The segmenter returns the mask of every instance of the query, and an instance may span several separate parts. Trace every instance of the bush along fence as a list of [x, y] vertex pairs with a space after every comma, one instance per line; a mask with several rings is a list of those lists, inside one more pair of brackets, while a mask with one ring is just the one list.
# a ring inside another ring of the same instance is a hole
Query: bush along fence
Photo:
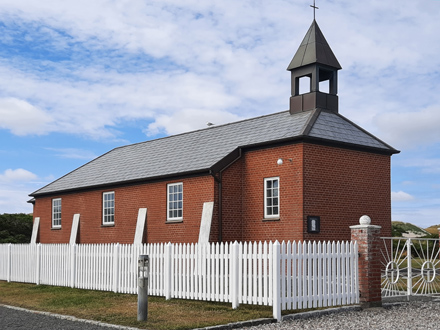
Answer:
[[[352, 229], [352, 242], [282, 242], [187, 244], [143, 244], [133, 245], [109, 244], [0, 244], [0, 280], [119, 292], [137, 294], [137, 261], [140, 254], [150, 255], [149, 295], [163, 296], [167, 299], [175, 298], [230, 302], [235, 309], [241, 304], [255, 304], [273, 306], [273, 317], [281, 321], [281, 311], [286, 310], [333, 306], [368, 302], [372, 297], [377, 306], [377, 300], [368, 283], [372, 278], [368, 263], [372, 260], [363, 253], [368, 253], [368, 237], [362, 237], [363, 233], [353, 234], [375, 226], [361, 225], [362, 229]], [[380, 304], [380, 268], [379, 264], [379, 300]]]

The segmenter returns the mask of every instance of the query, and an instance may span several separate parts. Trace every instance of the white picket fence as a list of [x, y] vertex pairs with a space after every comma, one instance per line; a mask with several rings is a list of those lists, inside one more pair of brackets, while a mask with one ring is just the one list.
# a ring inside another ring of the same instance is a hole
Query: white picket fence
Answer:
[[137, 257], [142, 254], [150, 255], [149, 295], [164, 296], [168, 299], [175, 298], [230, 302], [235, 309], [240, 304], [256, 304], [273, 306], [275, 319], [281, 320], [281, 310], [287, 310], [353, 304], [359, 302], [358, 276], [358, 250], [356, 242], [303, 242], [279, 242], [188, 244], [151, 244], [135, 245], [113, 244], [82, 244], [78, 245], [60, 244], [0, 244], [0, 280], [62, 286], [137, 294]]

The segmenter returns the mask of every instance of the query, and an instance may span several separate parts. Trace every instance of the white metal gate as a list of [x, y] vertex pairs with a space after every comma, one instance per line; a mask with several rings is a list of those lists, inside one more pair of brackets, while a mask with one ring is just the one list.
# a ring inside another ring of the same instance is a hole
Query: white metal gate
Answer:
[[440, 293], [440, 271], [439, 248], [439, 239], [407, 238], [382, 238], [381, 258], [382, 268], [382, 297], [389, 297], [419, 295], [431, 295]]

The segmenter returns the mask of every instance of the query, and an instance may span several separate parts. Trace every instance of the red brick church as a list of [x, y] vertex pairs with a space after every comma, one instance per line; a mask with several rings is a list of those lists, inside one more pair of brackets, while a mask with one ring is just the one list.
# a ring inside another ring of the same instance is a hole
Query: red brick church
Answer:
[[[38, 240], [42, 243], [68, 243], [71, 236], [74, 214], [78, 219], [74, 240], [79, 243], [133, 243], [135, 235], [141, 234], [138, 240], [146, 243], [167, 242], [198, 242], [203, 233], [208, 241], [301, 240], [345, 240], [350, 238], [349, 226], [358, 224], [359, 217], [365, 214], [370, 216], [373, 224], [382, 226], [382, 235], [391, 236], [391, 212], [390, 167], [391, 155], [399, 152], [341, 115], [338, 108], [337, 77], [341, 67], [317, 24], [314, 20], [287, 69], [291, 72], [291, 93], [289, 110], [249, 119], [117, 148], [80, 167], [31, 194], [34, 205], [34, 219], [39, 218]], [[311, 89], [301, 95], [299, 86], [307, 76]], [[319, 90], [325, 81], [327, 90]], [[140, 222], [140, 209], [145, 211]]]

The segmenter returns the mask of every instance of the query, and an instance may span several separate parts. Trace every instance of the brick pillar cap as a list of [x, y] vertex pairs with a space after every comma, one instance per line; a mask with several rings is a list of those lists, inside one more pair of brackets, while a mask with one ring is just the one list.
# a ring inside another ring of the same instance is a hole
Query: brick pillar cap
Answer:
[[381, 227], [382, 226], [371, 225], [371, 219], [368, 215], [364, 215], [360, 217], [359, 221], [360, 225], [350, 226], [350, 229], [370, 228], [373, 229], [380, 229]]
[[370, 225], [371, 223], [371, 219], [368, 215], [364, 215], [360, 217], [359, 222], [360, 225]]

